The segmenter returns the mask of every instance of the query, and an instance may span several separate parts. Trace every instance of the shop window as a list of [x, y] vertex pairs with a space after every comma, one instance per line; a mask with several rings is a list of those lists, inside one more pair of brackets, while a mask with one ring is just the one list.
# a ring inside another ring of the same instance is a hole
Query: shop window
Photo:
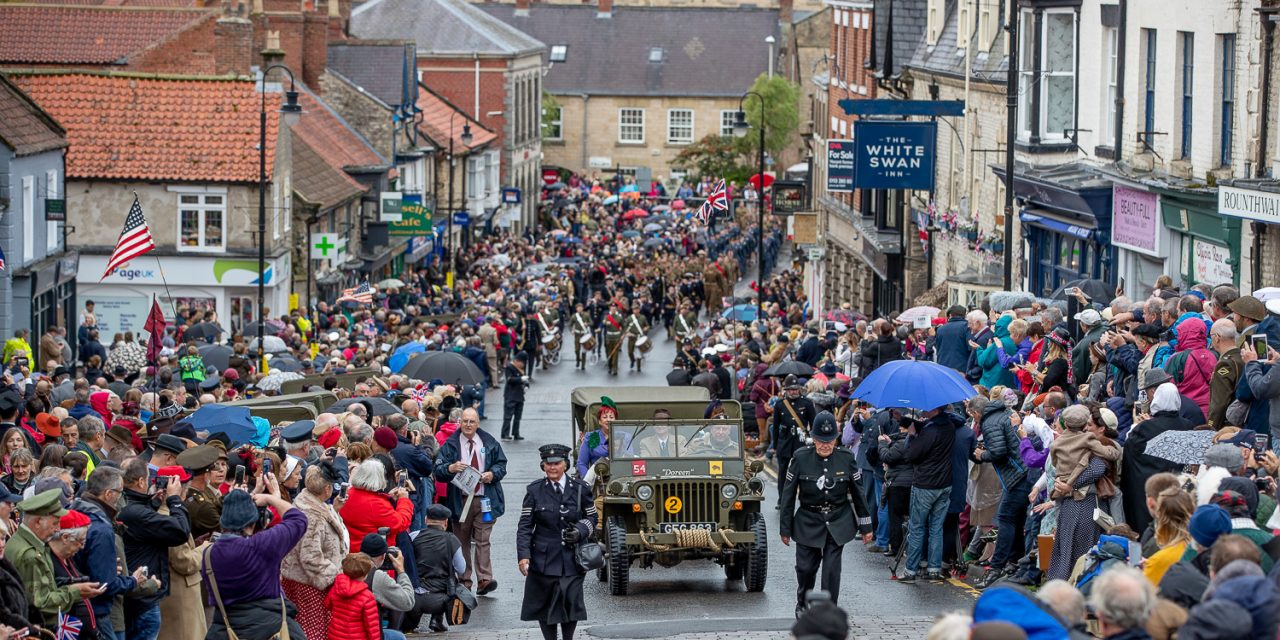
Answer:
[[178, 247], [179, 251], [224, 251], [226, 231], [226, 198], [224, 193], [180, 193], [178, 210], [179, 220], [179, 230]]

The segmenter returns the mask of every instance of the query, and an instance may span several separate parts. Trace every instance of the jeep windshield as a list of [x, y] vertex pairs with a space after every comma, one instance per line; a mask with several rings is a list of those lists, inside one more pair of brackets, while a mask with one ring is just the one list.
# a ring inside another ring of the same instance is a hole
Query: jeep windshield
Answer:
[[739, 458], [742, 454], [741, 424], [735, 421], [702, 421], [692, 424], [675, 421], [661, 421], [638, 424], [624, 424], [616, 423], [612, 426], [611, 455], [612, 459], [657, 458], [685, 458], [716, 459]]

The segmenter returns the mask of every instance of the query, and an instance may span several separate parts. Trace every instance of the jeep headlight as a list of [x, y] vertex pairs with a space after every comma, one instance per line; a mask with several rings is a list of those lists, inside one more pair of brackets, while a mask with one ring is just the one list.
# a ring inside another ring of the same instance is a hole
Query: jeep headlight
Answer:
[[752, 494], [762, 495], [765, 488], [764, 482], [759, 477], [753, 477], [748, 483], [748, 488]]
[[737, 497], [739, 491], [736, 484], [726, 484], [722, 486], [721, 493], [726, 500], [732, 500]]
[[647, 501], [653, 497], [653, 487], [646, 485], [640, 485], [635, 488], [635, 496], [642, 501]]
[[626, 486], [622, 482], [614, 480], [607, 485], [607, 494], [615, 496], [625, 495]]

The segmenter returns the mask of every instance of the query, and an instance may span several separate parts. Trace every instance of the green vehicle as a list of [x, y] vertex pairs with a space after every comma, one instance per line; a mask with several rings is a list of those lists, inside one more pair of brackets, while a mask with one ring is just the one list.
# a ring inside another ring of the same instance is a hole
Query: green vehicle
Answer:
[[[597, 574], [614, 596], [628, 593], [631, 567], [675, 566], [687, 560], [707, 560], [720, 564], [729, 580], [743, 580], [748, 591], [762, 591], [767, 580], [767, 523], [761, 511], [766, 483], [759, 475], [763, 465], [758, 461], [746, 462], [740, 406], [736, 401], [724, 402], [725, 418], [702, 419], [709, 398], [704, 388], [630, 387], [626, 388], [580, 388], [573, 392], [575, 436], [598, 429], [595, 418], [601, 393], [610, 396], [618, 405], [618, 418], [610, 425], [610, 456], [596, 462], [591, 471], [604, 526], [598, 528], [599, 541], [605, 546], [607, 563]], [[671, 419], [653, 420], [653, 412], [661, 407], [670, 413]]]

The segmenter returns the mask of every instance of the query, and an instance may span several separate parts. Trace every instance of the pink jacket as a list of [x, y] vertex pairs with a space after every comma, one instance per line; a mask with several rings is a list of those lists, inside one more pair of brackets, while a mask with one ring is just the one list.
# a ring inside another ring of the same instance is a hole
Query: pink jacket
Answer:
[[[1177, 354], [1166, 364], [1166, 368], [1175, 379], [1179, 392], [1195, 401], [1200, 407], [1202, 412], [1207, 416], [1210, 396], [1210, 383], [1218, 357], [1207, 348], [1206, 323], [1193, 319], [1179, 323], [1177, 330], [1178, 341], [1176, 348]], [[1176, 363], [1182, 363], [1181, 371], [1176, 370]]]

